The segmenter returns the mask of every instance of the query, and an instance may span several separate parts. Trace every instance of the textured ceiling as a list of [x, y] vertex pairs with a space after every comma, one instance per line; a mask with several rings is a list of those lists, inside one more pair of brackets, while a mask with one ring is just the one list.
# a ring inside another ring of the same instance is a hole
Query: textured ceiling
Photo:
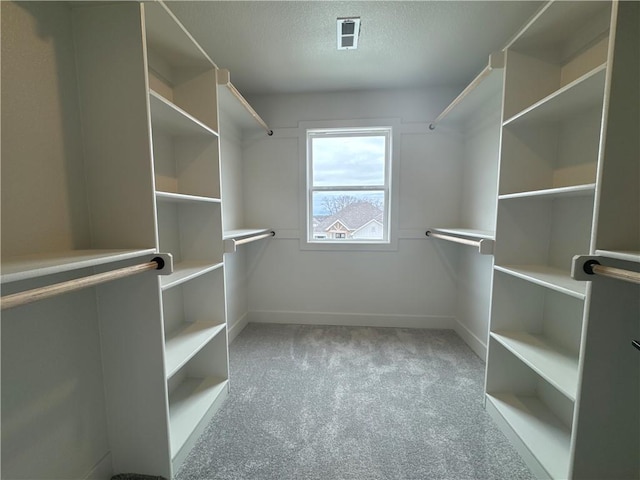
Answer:
[[[501, 49], [540, 6], [541, 2], [509, 1], [315, 1], [170, 1], [166, 3], [220, 68], [229, 68], [233, 84], [245, 94], [287, 93], [423, 87], [466, 84], [486, 65], [490, 52]], [[359, 48], [355, 50], [336, 50], [336, 18], [360, 15], [362, 20]]]

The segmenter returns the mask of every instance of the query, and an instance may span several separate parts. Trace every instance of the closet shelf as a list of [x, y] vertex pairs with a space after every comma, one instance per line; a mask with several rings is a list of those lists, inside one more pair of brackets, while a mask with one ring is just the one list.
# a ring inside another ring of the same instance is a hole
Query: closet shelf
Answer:
[[571, 278], [570, 273], [558, 268], [542, 265], [507, 265], [503, 266], [495, 265], [493, 269], [553, 290], [579, 299], [584, 301], [586, 294], [586, 285]]
[[198, 136], [208, 138], [217, 137], [218, 133], [158, 93], [150, 89], [149, 94], [151, 114], [151, 119], [153, 130], [159, 132], [173, 136]]
[[595, 191], [595, 184], [587, 184], [546, 189], [540, 190], [520, 192], [516, 193], [502, 194], [498, 196], [499, 200], [534, 198], [546, 199], [553, 198], [563, 198], [587, 196], [593, 195]]
[[221, 199], [216, 198], [185, 194], [175, 193], [172, 192], [156, 191], [156, 197], [158, 201], [161, 201], [173, 203], [221, 203]]
[[429, 126], [429, 130], [434, 130], [438, 124], [443, 123], [447, 118], [447, 123], [456, 124], [468, 117], [469, 113], [477, 111], [487, 99], [497, 94], [501, 91], [502, 83], [502, 76], [500, 72], [504, 67], [504, 52], [497, 52], [490, 55], [487, 65], [470, 83], [438, 116]]
[[12, 282], [36, 278], [44, 276], [72, 271], [140, 257], [155, 253], [156, 249], [131, 249], [113, 250], [90, 249], [86, 250], [72, 250], [11, 257], [3, 257], [1, 267], [0, 283], [4, 284]]
[[171, 436], [170, 441], [172, 457], [176, 457], [200, 422], [215, 402], [224, 392], [228, 384], [228, 380], [215, 377], [208, 377], [204, 378], [187, 378], [169, 395], [169, 411]]
[[265, 122], [230, 81], [230, 72], [226, 69], [220, 69], [217, 73], [217, 82], [220, 87], [224, 88], [218, 88], [220, 109], [229, 114], [232, 118], [234, 123], [244, 130], [255, 129], [264, 129], [269, 136], [273, 135], [273, 131], [268, 126]]
[[640, 251], [620, 250], [596, 250], [594, 255], [620, 260], [638, 263], [640, 263]]
[[217, 335], [225, 329], [225, 324], [210, 322], [184, 322], [178, 329], [168, 334], [165, 343], [165, 365], [166, 377], [170, 378], [211, 340]]
[[209, 272], [223, 267], [223, 262], [215, 263], [200, 261], [184, 261], [174, 265], [174, 273], [160, 278], [161, 289], [166, 290], [181, 284], [199, 276], [203, 275]]
[[491, 332], [490, 336], [502, 345], [572, 401], [576, 399], [578, 376], [578, 360], [576, 356], [558, 347], [543, 336], [531, 334], [526, 332], [506, 331]]
[[237, 246], [243, 244], [275, 236], [275, 232], [270, 229], [238, 229], [225, 232], [224, 237], [224, 253], [234, 253]]
[[494, 241], [494, 232], [483, 230], [459, 228], [429, 228], [425, 234], [429, 237], [437, 238], [455, 243], [459, 243], [477, 247], [480, 254], [484, 254], [489, 255], [493, 253]]
[[506, 393], [487, 393], [487, 409], [498, 422], [502, 419], [513, 433], [533, 455], [550, 477], [559, 479], [568, 477], [570, 453], [570, 431], [539, 399], [529, 396], [523, 396]]
[[606, 64], [603, 64], [541, 100], [505, 121], [503, 126], [516, 126], [558, 121], [572, 117], [581, 112], [597, 106], [602, 103], [605, 82]]

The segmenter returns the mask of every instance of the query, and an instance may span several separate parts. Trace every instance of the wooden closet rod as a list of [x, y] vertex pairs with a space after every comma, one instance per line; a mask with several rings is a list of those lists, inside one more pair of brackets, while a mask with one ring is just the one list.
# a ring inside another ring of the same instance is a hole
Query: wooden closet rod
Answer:
[[155, 257], [149, 262], [143, 264], [135, 265], [60, 283], [8, 295], [0, 298], [0, 310], [12, 308], [66, 293], [94, 286], [100, 284], [130, 276], [151, 270], [159, 270], [164, 268], [165, 262], [161, 257]]
[[588, 260], [583, 267], [584, 272], [590, 275], [597, 275], [620, 280], [636, 284], [640, 284], [640, 273], [623, 269], [601, 265], [597, 260]]
[[242, 239], [238, 240], [234, 240], [235, 246], [240, 245], [248, 243], [269, 237], [271, 237], [275, 236], [275, 232], [271, 231], [271, 232], [249, 237]]
[[443, 234], [431, 232], [432, 231], [427, 231], [425, 236], [428, 236], [445, 240], [466, 245], [480, 247], [481, 243], [480, 241], [476, 241], [462, 238]]

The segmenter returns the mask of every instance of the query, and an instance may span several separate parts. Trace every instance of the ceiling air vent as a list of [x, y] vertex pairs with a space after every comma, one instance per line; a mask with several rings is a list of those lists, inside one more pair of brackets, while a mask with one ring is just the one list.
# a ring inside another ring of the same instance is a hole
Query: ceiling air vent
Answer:
[[351, 17], [347, 18], [337, 18], [337, 50], [343, 50], [356, 49], [358, 45], [358, 41], [360, 30], [360, 17]]

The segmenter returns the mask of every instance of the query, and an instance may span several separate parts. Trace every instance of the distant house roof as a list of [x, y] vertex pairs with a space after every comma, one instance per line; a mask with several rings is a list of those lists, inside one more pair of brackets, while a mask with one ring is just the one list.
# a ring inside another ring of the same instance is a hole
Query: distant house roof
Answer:
[[328, 216], [318, 223], [315, 231], [326, 231], [337, 222], [339, 222], [351, 231], [357, 230], [373, 220], [377, 220], [378, 222], [382, 223], [383, 212], [377, 207], [368, 202], [363, 201], [350, 204], [336, 214]]

